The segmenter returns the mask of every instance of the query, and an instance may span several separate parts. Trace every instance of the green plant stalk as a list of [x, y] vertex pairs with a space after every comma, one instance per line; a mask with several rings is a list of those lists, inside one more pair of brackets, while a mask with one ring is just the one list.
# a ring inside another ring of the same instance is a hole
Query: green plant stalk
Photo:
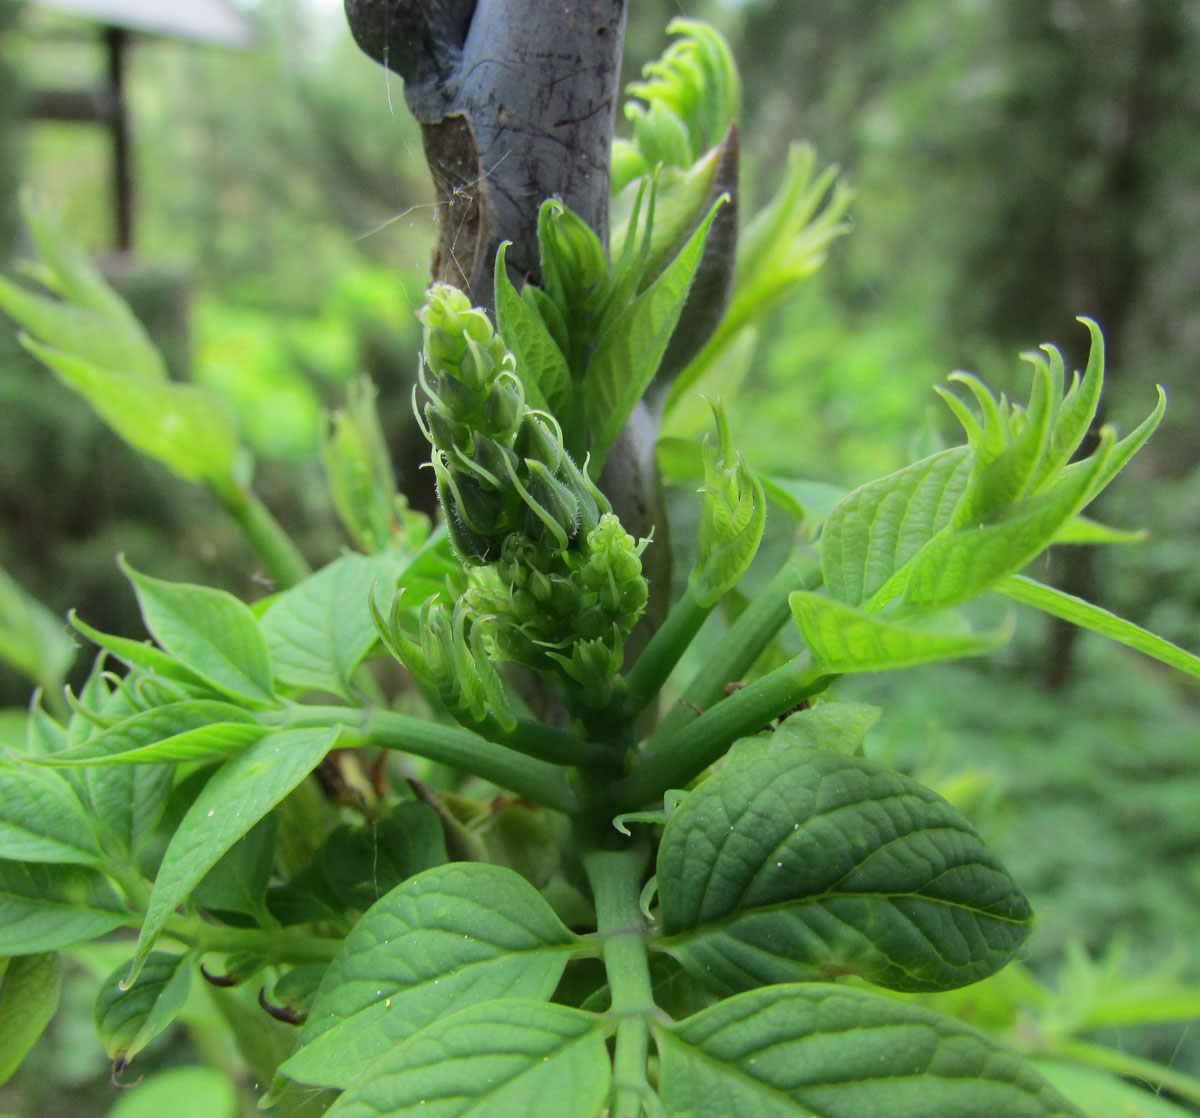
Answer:
[[331, 706], [293, 706], [279, 712], [265, 712], [263, 720], [287, 728], [326, 728], [340, 725], [348, 728], [346, 746], [372, 746], [409, 752], [453, 767], [490, 781], [542, 805], [569, 814], [578, 810], [578, 801], [561, 767], [498, 744], [462, 727], [444, 725], [392, 711]]
[[253, 491], [241, 484], [229, 487], [210, 486], [213, 494], [239, 526], [244, 535], [266, 567], [277, 588], [281, 590], [293, 586], [312, 573], [309, 565], [287, 533]]
[[499, 737], [499, 743], [530, 756], [559, 765], [578, 765], [607, 760], [610, 750], [593, 742], [585, 741], [569, 732], [530, 718], [519, 717], [515, 729]]
[[638, 1118], [650, 1089], [646, 1078], [649, 1037], [648, 1015], [658, 1012], [654, 1002], [644, 935], [646, 923], [640, 907], [641, 878], [646, 866], [646, 851], [641, 845], [617, 851], [596, 850], [584, 857], [584, 865], [595, 899], [598, 932], [603, 942], [603, 958], [612, 1000], [610, 1015], [617, 1020], [613, 1068], [613, 1092], [610, 1113], [614, 1118]]
[[201, 952], [227, 953], [244, 952], [263, 955], [272, 963], [326, 963], [332, 960], [343, 942], [342, 938], [321, 937], [293, 928], [239, 928], [208, 923], [196, 916], [174, 916], [169, 917], [164, 927], [165, 934]]
[[1195, 1104], [1200, 1104], [1200, 1078], [1164, 1066], [1155, 1062], [1113, 1048], [1074, 1040], [1063, 1042], [1046, 1054], [1070, 1059], [1124, 1076], [1138, 1079], [1153, 1087], [1155, 1091], [1165, 1088]]
[[819, 583], [819, 569], [815, 556], [802, 555], [790, 557], [734, 623], [690, 682], [677, 705], [665, 715], [646, 746], [648, 752], [656, 753], [694, 719], [694, 708], [706, 710], [725, 696], [725, 686], [747, 672], [772, 638], [791, 616], [787, 598], [794, 590], [815, 588]]
[[662, 743], [658, 751], [643, 757], [631, 774], [617, 789], [618, 810], [633, 810], [658, 800], [671, 788], [682, 788], [721, 757], [735, 739], [755, 734], [805, 699], [824, 690], [835, 677], [823, 674], [813, 666], [811, 654], [804, 652], [778, 668], [719, 702], [668, 741]]
[[671, 609], [663, 623], [654, 634], [626, 677], [628, 718], [634, 719], [659, 692], [674, 668], [711, 613], [713, 605], [703, 605], [697, 600], [690, 581], [682, 597]]

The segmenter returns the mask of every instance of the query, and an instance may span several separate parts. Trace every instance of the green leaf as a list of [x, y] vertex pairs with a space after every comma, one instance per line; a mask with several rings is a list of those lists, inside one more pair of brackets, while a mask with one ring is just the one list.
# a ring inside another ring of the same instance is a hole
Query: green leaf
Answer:
[[387, 1053], [371, 1069], [371, 1074], [344, 1094], [329, 1112], [329, 1118], [400, 1118], [422, 1116], [449, 1118], [486, 1115], [490, 1118], [593, 1118], [601, 1113], [610, 1088], [611, 1068], [605, 1039], [606, 1019], [575, 1008], [515, 999], [500, 999], [474, 1005], [433, 1024]]
[[61, 960], [56, 953], [38, 953], [0, 960], [0, 1086], [8, 1080], [52, 1019], [59, 1002], [62, 974]]
[[993, 632], [980, 634], [971, 631], [959, 615], [945, 612], [932, 617], [920, 617], [891, 621], [874, 614], [868, 614], [814, 592], [797, 590], [788, 597], [792, 613], [817, 665], [829, 674], [884, 670], [989, 653], [1005, 644], [1012, 635], [1011, 622]]
[[823, 702], [809, 709], [799, 711], [789, 716], [774, 730], [735, 742], [727, 756], [731, 758], [786, 749], [806, 749], [851, 755], [860, 748], [867, 732], [876, 724], [882, 712], [879, 707], [858, 703]]
[[658, 945], [678, 959], [699, 980], [721, 994], [760, 984], [813, 980], [851, 973], [888, 988], [912, 991], [946, 990], [985, 978], [1009, 961], [1029, 933], [1033, 917], [1027, 901], [965, 818], [930, 789], [859, 757], [786, 749], [729, 764], [691, 793], [667, 821], [657, 859], [664, 939]]
[[835, 507], [848, 494], [844, 488], [823, 482], [774, 476], [761, 478], [768, 501], [779, 508], [795, 521], [803, 523], [811, 534], [823, 524]]
[[340, 730], [301, 729], [272, 733], [221, 766], [193, 802], [167, 846], [151, 894], [127, 982], [134, 983], [168, 916], [188, 897], [194, 887], [234, 843], [306, 778], [332, 747]]
[[497, 251], [495, 270], [495, 298], [497, 331], [515, 358], [517, 373], [525, 392], [525, 403], [532, 408], [560, 415], [571, 391], [570, 373], [566, 359], [550, 331], [533, 306], [519, 295], [508, 276], [505, 261], [506, 251], [510, 242], [503, 242]]
[[108, 1055], [118, 1069], [124, 1068], [147, 1044], [169, 1026], [182, 1009], [190, 988], [192, 969], [191, 956], [154, 951], [145, 961], [136, 981], [126, 987], [121, 983], [129, 968], [128, 962], [119, 966], [102, 983], [94, 1002], [93, 1018], [96, 1031]]
[[192, 903], [209, 910], [238, 913], [260, 919], [265, 910], [265, 895], [271, 877], [276, 851], [276, 840], [278, 827], [276, 815], [272, 812], [260, 820], [222, 856], [192, 891]]
[[855, 606], [867, 601], [929, 541], [946, 526], [965, 491], [970, 473], [970, 450], [956, 446], [852, 491], [838, 502], [825, 521], [821, 538], [821, 560], [825, 585], [831, 598]]
[[702, 256], [708, 231], [724, 199], [719, 199], [670, 265], [598, 338], [584, 378], [584, 399], [591, 440], [590, 472], [596, 477], [615, 439], [653, 379], [682, 310]]
[[1191, 1118], [1195, 1113], [1193, 1109], [1169, 1101], [1156, 1092], [1134, 1084], [1116, 1074], [1063, 1060], [1047, 1059], [1034, 1059], [1029, 1062], [1059, 1091], [1082, 1109], [1089, 1118]]
[[740, 454], [735, 452], [722, 403], [710, 400], [718, 433], [716, 450], [707, 434], [703, 443], [704, 481], [700, 514], [698, 559], [688, 582], [701, 606], [712, 606], [738, 583], [757, 553], [765, 527], [766, 497], [761, 483]]
[[0, 568], [0, 658], [38, 684], [49, 689], [60, 686], [76, 655], [75, 645], [61, 620], [25, 591]]
[[56, 773], [30, 765], [16, 766], [0, 762], [0, 850], [10, 859], [30, 862], [96, 865], [104, 862], [92, 823], [75, 793], [63, 778]]
[[135, 713], [96, 733], [80, 746], [38, 758], [40, 764], [55, 766], [99, 766], [194, 761], [223, 758], [264, 736], [269, 731], [240, 708], [228, 703], [208, 700], [185, 700]]
[[187, 668], [177, 660], [149, 642], [142, 642], [101, 632], [81, 620], [73, 610], [68, 613], [68, 621], [76, 630], [95, 644], [132, 669], [154, 674], [183, 685], [191, 690], [212, 693], [212, 688], [203, 678]]
[[273, 691], [270, 652], [252, 612], [233, 595], [217, 589], [156, 579], [137, 572], [121, 559], [120, 566], [134, 587], [146, 626], [163, 649], [218, 690], [233, 697], [262, 706], [278, 705]]
[[326, 881], [338, 899], [347, 906], [365, 911], [402, 882], [418, 873], [446, 863], [448, 859], [443, 823], [435, 810], [427, 804], [409, 801], [397, 805], [381, 819], [363, 827], [340, 827], [331, 833], [320, 853], [319, 860]]
[[994, 587], [996, 591], [1015, 600], [1104, 636], [1195, 677], [1200, 677], [1200, 657], [1100, 607], [1026, 577], [1017, 575], [1004, 580]]
[[1149, 535], [1145, 529], [1132, 530], [1115, 528], [1082, 516], [1076, 516], [1066, 522], [1053, 538], [1053, 544], [1127, 544], [1144, 542]]
[[[913, 557], [904, 581], [902, 598], [907, 609], [926, 611], [958, 604], [983, 592], [1000, 579], [1019, 570], [1050, 545], [1060, 528], [1083, 507], [1112, 449], [1112, 436], [1102, 434], [1100, 446], [1092, 458], [1078, 464], [1082, 468], [1066, 474], [1051, 488], [1014, 506], [1010, 515], [995, 523], [966, 526], [933, 539]], [[892, 597], [886, 585], [874, 597], [871, 606], [877, 608]]]
[[673, 1026], [654, 1026], [661, 1059], [660, 1096], [670, 1118], [730, 1118], [731, 1114], [766, 1118], [863, 1118], [867, 1115], [914, 1118], [1083, 1118], [1079, 1113], [1017, 1055], [965, 1025], [917, 1006], [838, 986], [808, 984], [759, 990], [733, 997]]
[[277, 680], [300, 687], [331, 692], [348, 699], [352, 696], [351, 675], [378, 639], [367, 601], [376, 582], [393, 586], [399, 568], [396, 559], [385, 554], [371, 557], [348, 553], [277, 597], [262, 615], [260, 623]]
[[136, 450], [162, 463], [185, 480], [208, 482], [221, 488], [233, 486], [238, 443], [233, 415], [211, 393], [192, 385], [147, 379], [114, 372], [23, 336], [22, 345], [52, 370], [62, 382], [82, 395], [110, 428]]
[[95, 938], [130, 922], [131, 917], [105, 878], [93, 870], [75, 866], [34, 864], [0, 860], [0, 954], [22, 955], [66, 947]]
[[101, 368], [152, 381], [166, 381], [166, 372], [162, 357], [138, 322], [131, 316], [116, 316], [107, 312], [43, 296], [0, 277], [0, 308], [35, 339], [53, 344], [56, 349], [69, 356], [84, 360]]
[[281, 1073], [302, 1083], [345, 1087], [375, 1060], [416, 1031], [467, 1005], [507, 997], [546, 999], [553, 992], [576, 941], [533, 887], [510, 869], [479, 863], [452, 863], [411, 877], [370, 908], [350, 933], [327, 972], [301, 1036], [297, 1052], [281, 1067]]
[[84, 771], [84, 782], [92, 813], [102, 824], [106, 834], [114, 837], [128, 856], [136, 855], [155, 829], [168, 801], [174, 784], [175, 770], [173, 765], [154, 765], [90, 767]]
[[235, 1083], [225, 1071], [203, 1066], [183, 1066], [156, 1072], [138, 1081], [135, 1089], [122, 1092], [104, 1118], [160, 1118], [168, 1114], [173, 1118], [238, 1118], [243, 1113]]

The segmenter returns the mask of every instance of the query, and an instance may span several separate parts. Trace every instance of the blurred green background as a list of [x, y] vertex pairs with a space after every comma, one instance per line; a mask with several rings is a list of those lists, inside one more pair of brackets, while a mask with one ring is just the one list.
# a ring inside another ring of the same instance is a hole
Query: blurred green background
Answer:
[[[1127, 431], [1152, 405], [1154, 383], [1166, 385], [1171, 405], [1161, 431], [1095, 513], [1108, 522], [1149, 532], [1145, 544], [1103, 552], [1059, 549], [1041, 574], [1194, 650], [1200, 647], [1200, 452], [1195, 375], [1200, 336], [1200, 7], [1187, 0], [762, 0], [635, 0], [627, 35], [627, 77], [661, 51], [672, 14], [708, 17], [728, 34], [743, 68], [743, 214], [771, 195], [790, 139], [807, 138], [852, 181], [854, 234], [837, 242], [826, 265], [736, 356], [741, 384], [727, 404], [736, 440], [760, 471], [851, 486], [898, 467], [954, 429], [930, 388], [957, 367], [1024, 395], [1019, 351], [1054, 340], [1076, 366], [1087, 356], [1077, 313], [1098, 318], [1109, 340], [1107, 419]], [[373, 376], [402, 484], [412, 484], [425, 451], [411, 420], [409, 397], [435, 214], [418, 132], [404, 109], [401, 83], [357, 52], [336, 3], [262, 0], [245, 11], [257, 37], [249, 50], [135, 36], [127, 59], [135, 192], [134, 255], [115, 257], [108, 135], [92, 125], [27, 121], [37, 90], [94, 86], [106, 65], [95, 26], [28, 3], [0, 0], [0, 259], [22, 254], [14, 201], [22, 183], [56, 204], [70, 233], [98, 256], [162, 341], [176, 373], [214, 388], [233, 406], [257, 458], [257, 487], [315, 562], [340, 547], [316, 457], [324, 407], [338, 403], [359, 370]], [[955, 792], [998, 848], [1042, 914], [1027, 960], [1051, 982], [1073, 941], [1095, 955], [1124, 940], [1132, 971], [1170, 963], [1200, 981], [1200, 731], [1196, 688], [1133, 656], [1027, 616], [1012, 646], [992, 660], [846, 684], [842, 693], [886, 707], [869, 747], [878, 756]], [[72, 605], [102, 630], [137, 633], [135, 605], [112, 560], [120, 550], [141, 570], [220, 585], [252, 598], [263, 593], [261, 570], [211, 501], [128, 450], [0, 329], [0, 566], [61, 617]], [[90, 1024], [91, 984], [69, 982], [59, 1020], [0, 1098], [0, 1115], [124, 1115]], [[235, 1061], [203, 990], [185, 1020], [138, 1061], [149, 1077], [195, 1059], [221, 1070]], [[1200, 1030], [1181, 1025], [1103, 1039], [1200, 1073]], [[0, 709], [24, 706], [29, 683], [0, 665]], [[100, 947], [75, 962], [80, 977], [108, 972]], [[230, 1096], [204, 1113], [234, 1115], [242, 1103]]]

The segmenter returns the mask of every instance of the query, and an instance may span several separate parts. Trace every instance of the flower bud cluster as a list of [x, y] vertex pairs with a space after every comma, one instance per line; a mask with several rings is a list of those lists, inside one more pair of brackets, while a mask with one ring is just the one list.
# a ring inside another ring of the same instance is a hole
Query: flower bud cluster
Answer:
[[645, 606], [648, 593], [639, 558], [643, 549], [623, 528], [604, 497], [565, 450], [559, 425], [550, 415], [528, 408], [513, 358], [483, 312], [452, 286], [434, 285], [419, 316], [425, 328], [424, 366], [419, 380], [427, 398], [421, 417], [433, 450], [433, 463], [453, 545], [464, 563], [475, 570], [474, 584], [448, 617], [445, 607], [429, 606], [423, 614], [420, 647], [399, 638], [404, 656], [457, 714], [462, 710], [477, 721], [495, 697], [486, 683], [470, 696], [454, 678], [466, 667], [466, 655], [444, 650], [468, 649], [476, 664], [492, 656], [567, 676], [584, 703], [592, 705], [612, 697], [625, 641]]
[[561, 432], [552, 416], [528, 408], [512, 356], [483, 311], [471, 307], [466, 295], [447, 284], [434, 285], [419, 316], [424, 326], [424, 363], [419, 379], [428, 401], [417, 413], [434, 448], [433, 463], [454, 546], [463, 562], [476, 566], [497, 561], [506, 538], [516, 533], [549, 548], [570, 549], [594, 527], [609, 504], [564, 451]]

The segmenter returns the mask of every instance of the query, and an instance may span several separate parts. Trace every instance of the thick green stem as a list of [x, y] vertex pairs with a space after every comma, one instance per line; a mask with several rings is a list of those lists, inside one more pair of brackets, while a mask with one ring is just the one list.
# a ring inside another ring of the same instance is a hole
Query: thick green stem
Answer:
[[562, 768], [490, 741], [464, 728], [445, 725], [392, 711], [331, 706], [304, 706], [296, 705], [278, 713], [269, 712], [262, 717], [288, 728], [345, 726], [359, 736], [354, 744], [401, 750], [443, 763], [493, 782], [547, 807], [567, 813], [577, 811], [578, 802]]
[[343, 939], [316, 936], [295, 928], [239, 928], [207, 923], [197, 917], [170, 916], [163, 929], [166, 934], [202, 952], [226, 953], [245, 952], [263, 955], [272, 963], [328, 963], [342, 945]]
[[626, 677], [627, 691], [627, 709], [630, 719], [635, 718], [658, 693], [674, 668], [697, 634], [714, 607], [698, 603], [690, 582], [680, 601], [674, 605], [661, 626], [657, 630]]
[[656, 752], [645, 757], [618, 790], [618, 800], [623, 810], [632, 810], [659, 799], [669, 788], [681, 788], [723, 755], [733, 741], [758, 732], [806, 698], [825, 689], [832, 679], [814, 667], [809, 653], [805, 652], [718, 703], [668, 741], [663, 741]]
[[587, 742], [567, 731], [529, 718], [518, 718], [516, 728], [502, 736], [500, 743], [530, 756], [559, 765], [578, 765], [601, 761], [609, 756], [609, 750], [592, 742]]
[[596, 905], [598, 931], [603, 941], [603, 957], [612, 999], [610, 1013], [617, 1021], [613, 1069], [612, 1118], [638, 1118], [643, 1112], [643, 1101], [651, 1091], [647, 1079], [647, 1062], [649, 1051], [649, 1018], [657, 1012], [653, 999], [645, 938], [646, 924], [639, 902], [647, 855], [643, 847], [614, 851], [594, 851], [585, 857], [584, 864]]
[[647, 744], [648, 752], [656, 753], [662, 744], [676, 736], [695, 716], [695, 709], [706, 710], [724, 697], [726, 684], [741, 679], [789, 617], [788, 595], [799, 588], [812, 589], [820, 580], [815, 557], [801, 553], [790, 557], [768, 584], [720, 639], [684, 692], [679, 703], [667, 713]]
[[285, 589], [298, 583], [311, 573], [311, 569], [294, 543], [263, 503], [247, 486], [213, 488], [213, 493], [239, 526], [279, 589]]

